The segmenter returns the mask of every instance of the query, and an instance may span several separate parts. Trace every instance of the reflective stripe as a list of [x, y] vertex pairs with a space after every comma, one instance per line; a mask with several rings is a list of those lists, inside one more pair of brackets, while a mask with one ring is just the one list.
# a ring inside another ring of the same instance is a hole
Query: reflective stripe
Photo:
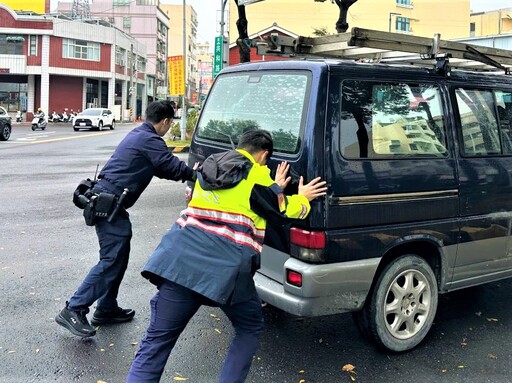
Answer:
[[306, 205], [302, 204], [301, 205], [301, 212], [298, 218], [300, 219], [304, 219], [306, 216], [308, 212], [307, 207]]
[[197, 218], [201, 219], [205, 219], [232, 224], [242, 225], [252, 230], [254, 236], [263, 239], [265, 234], [265, 229], [257, 229], [252, 219], [242, 214], [232, 213], [225, 212], [217, 210], [200, 208], [190, 206], [185, 210], [185, 214], [188, 216]]
[[178, 218], [177, 223], [182, 227], [190, 225], [201, 229], [207, 232], [223, 237], [232, 241], [238, 244], [244, 245], [249, 247], [253, 249], [259, 253], [261, 253], [262, 249], [262, 245], [255, 240], [248, 234], [235, 231], [226, 226], [216, 226], [208, 225], [190, 216], [185, 221], [182, 217]]

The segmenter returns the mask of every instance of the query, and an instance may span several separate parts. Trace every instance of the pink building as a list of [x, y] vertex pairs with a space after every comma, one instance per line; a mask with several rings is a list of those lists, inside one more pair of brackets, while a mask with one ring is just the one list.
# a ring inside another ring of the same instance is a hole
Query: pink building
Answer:
[[[157, 98], [165, 98], [167, 94], [167, 42], [169, 18], [161, 9], [159, 0], [92, 0], [89, 6], [91, 17], [103, 20], [112, 24], [120, 30], [131, 36], [146, 47], [147, 62], [145, 71], [147, 75], [146, 80], [146, 96], [150, 101]], [[72, 3], [58, 1], [57, 12], [71, 16]]]

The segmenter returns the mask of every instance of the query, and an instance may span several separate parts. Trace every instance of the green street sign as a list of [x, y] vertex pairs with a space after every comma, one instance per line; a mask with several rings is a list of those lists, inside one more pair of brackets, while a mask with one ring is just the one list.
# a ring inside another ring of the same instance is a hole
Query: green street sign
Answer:
[[223, 36], [216, 36], [215, 39], [214, 53], [213, 78], [215, 78], [222, 69], [223, 67]]

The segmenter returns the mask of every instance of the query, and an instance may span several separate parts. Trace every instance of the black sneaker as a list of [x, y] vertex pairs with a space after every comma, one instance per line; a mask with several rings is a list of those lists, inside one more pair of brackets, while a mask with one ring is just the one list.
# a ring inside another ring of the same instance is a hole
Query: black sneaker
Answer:
[[131, 309], [124, 309], [117, 307], [116, 309], [109, 311], [104, 311], [100, 309], [96, 309], [92, 317], [91, 322], [94, 326], [105, 324], [111, 324], [127, 322], [132, 320], [135, 314], [135, 311]]
[[85, 313], [69, 310], [66, 306], [59, 314], [55, 319], [57, 323], [67, 329], [72, 333], [77, 336], [84, 337], [90, 337], [96, 335], [96, 330], [89, 323], [86, 317]]

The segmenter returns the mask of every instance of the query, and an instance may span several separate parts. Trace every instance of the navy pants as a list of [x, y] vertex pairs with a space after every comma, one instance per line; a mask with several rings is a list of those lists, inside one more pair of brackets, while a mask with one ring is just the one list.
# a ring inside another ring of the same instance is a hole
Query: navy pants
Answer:
[[118, 214], [111, 223], [108, 223], [106, 218], [100, 218], [95, 225], [96, 232], [98, 237], [100, 249], [99, 254], [99, 261], [90, 271], [85, 279], [71, 298], [68, 303], [68, 309], [75, 311], [89, 312], [89, 307], [98, 299], [97, 308], [106, 311], [114, 309], [118, 307], [117, 300], [118, 291], [126, 269], [128, 264], [130, 249], [130, 242], [132, 235], [132, 228], [127, 211], [123, 211]]
[[[217, 305], [203, 296], [187, 288], [166, 280], [151, 301], [151, 318], [149, 327], [132, 364], [126, 382], [131, 383], [155, 383], [159, 382], [168, 358], [180, 335], [192, 317], [202, 305]], [[235, 304], [218, 305], [229, 318], [235, 330], [235, 335], [230, 345], [219, 379], [219, 383], [244, 383], [247, 376], [264, 327], [261, 303], [255, 292], [249, 300]]]

